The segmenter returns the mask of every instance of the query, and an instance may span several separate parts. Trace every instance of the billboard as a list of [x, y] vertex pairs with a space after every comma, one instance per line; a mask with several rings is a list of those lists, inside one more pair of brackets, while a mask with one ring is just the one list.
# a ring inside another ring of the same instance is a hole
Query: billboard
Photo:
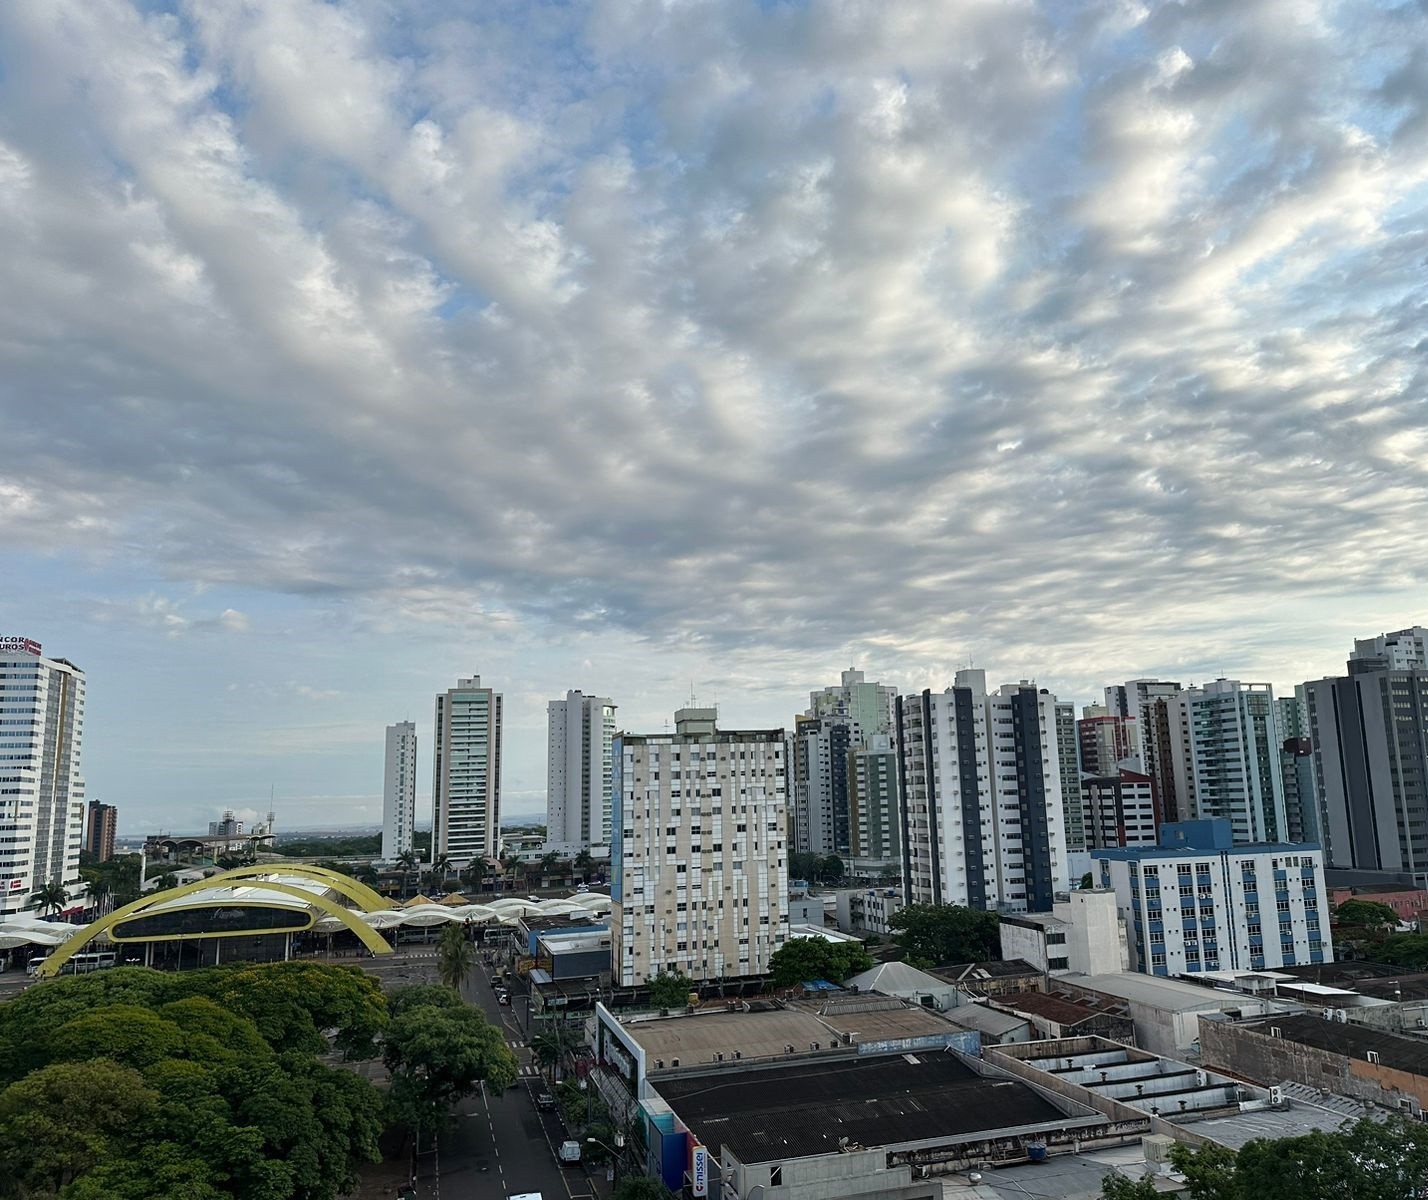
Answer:
[[28, 638], [16, 635], [0, 635], [0, 654], [7, 653], [24, 653], [37, 656], [41, 656], [41, 644]]

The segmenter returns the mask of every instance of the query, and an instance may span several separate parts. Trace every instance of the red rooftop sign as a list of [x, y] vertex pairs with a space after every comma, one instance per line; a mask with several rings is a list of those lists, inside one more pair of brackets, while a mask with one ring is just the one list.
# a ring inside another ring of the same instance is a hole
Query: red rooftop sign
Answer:
[[9, 635], [0, 635], [0, 654], [11, 653], [25, 653], [37, 656], [41, 655], [41, 644], [28, 638]]

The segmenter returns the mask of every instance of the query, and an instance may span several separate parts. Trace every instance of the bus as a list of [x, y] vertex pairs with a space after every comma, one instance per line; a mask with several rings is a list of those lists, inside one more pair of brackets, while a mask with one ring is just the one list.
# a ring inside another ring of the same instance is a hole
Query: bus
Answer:
[[[117, 965], [117, 953], [113, 951], [92, 951], [75, 953], [60, 969], [60, 975], [88, 973], [97, 970], [113, 967]], [[36, 977], [40, 969], [48, 960], [48, 956], [30, 959], [26, 968], [29, 977]]]

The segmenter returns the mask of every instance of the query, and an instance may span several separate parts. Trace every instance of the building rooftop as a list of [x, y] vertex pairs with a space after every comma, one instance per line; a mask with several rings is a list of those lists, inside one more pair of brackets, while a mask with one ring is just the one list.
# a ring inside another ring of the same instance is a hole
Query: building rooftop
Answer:
[[1003, 1008], [1052, 1021], [1061, 1026], [1071, 1027], [1093, 1017], [1109, 1013], [1113, 1015], [1125, 1016], [1124, 1005], [1119, 1002], [1086, 998], [1073, 998], [1065, 993], [1027, 992], [993, 998], [993, 1002]]
[[1042, 1163], [1007, 1167], [982, 1172], [979, 1183], [972, 1184], [966, 1174], [953, 1174], [943, 1178], [943, 1200], [1025, 1200], [1029, 1198], [1055, 1197], [1059, 1200], [1100, 1200], [1104, 1177], [1114, 1172], [1135, 1180], [1150, 1177], [1156, 1180], [1157, 1190], [1168, 1194], [1180, 1191], [1183, 1185], [1165, 1176], [1157, 1176], [1154, 1167], [1147, 1163], [1144, 1150], [1140, 1143], [1073, 1154], [1052, 1156]]
[[1134, 972], [1121, 972], [1091, 976], [1071, 974], [1058, 977], [1058, 982], [1075, 985], [1129, 1001], [1172, 1011], [1187, 1012], [1212, 1009], [1242, 1002], [1247, 998], [1243, 993], [1224, 989], [1207, 988], [1197, 984]]
[[1321, 1017], [1302, 1014], [1285, 1014], [1259, 1020], [1249, 1027], [1262, 1034], [1269, 1035], [1270, 1026], [1278, 1029], [1280, 1038], [1336, 1054], [1363, 1059], [1370, 1050], [1376, 1053], [1382, 1065], [1417, 1075], [1428, 1076], [1428, 1044], [1415, 1038], [1378, 1031], [1361, 1025], [1326, 1020]]
[[875, 991], [887, 994], [944, 992], [950, 987], [947, 980], [929, 974], [902, 962], [890, 962], [879, 965], [848, 980], [846, 986], [855, 987], [864, 992]]
[[975, 984], [979, 980], [1028, 976], [1041, 976], [1042, 972], [1030, 963], [1020, 959], [944, 964], [931, 969], [931, 973], [950, 982]]
[[948, 1021], [960, 1027], [977, 1031], [990, 1037], [999, 1037], [1028, 1025], [1025, 1018], [981, 1004], [967, 1004], [948, 1012], [944, 1015]]
[[947, 1052], [925, 1054], [872, 1056], [785, 1066], [727, 1074], [659, 1079], [654, 1087], [703, 1144], [715, 1148], [726, 1146], [746, 1165], [777, 1159], [835, 1153], [843, 1146], [876, 1147], [947, 1138], [989, 1131], [1065, 1123], [1063, 1112], [1025, 1084], [1012, 1080], [984, 1079]]
[[1249, 1111], [1197, 1120], [1190, 1125], [1192, 1131], [1236, 1150], [1249, 1141], [1260, 1138], [1273, 1139], [1300, 1136], [1314, 1132], [1337, 1132], [1345, 1122], [1376, 1114], [1368, 1107], [1338, 1096], [1322, 1097], [1316, 1090], [1299, 1084], [1280, 1084], [1288, 1101], [1288, 1108]]

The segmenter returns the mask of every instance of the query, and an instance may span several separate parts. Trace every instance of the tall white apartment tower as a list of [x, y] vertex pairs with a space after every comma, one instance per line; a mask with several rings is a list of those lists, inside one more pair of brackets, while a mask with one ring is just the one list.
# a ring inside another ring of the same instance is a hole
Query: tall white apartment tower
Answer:
[[30, 894], [44, 883], [59, 882], [69, 887], [80, 882], [79, 859], [85, 825], [85, 789], [80, 767], [85, 697], [85, 673], [65, 659], [43, 657], [40, 644], [21, 637], [0, 637], [0, 914], [14, 913], [30, 906]]
[[1050, 912], [1057, 892], [1068, 889], [1068, 865], [1061, 782], [1061, 754], [1056, 697], [1030, 684], [1009, 684], [988, 695], [984, 670], [962, 670], [945, 692], [900, 696], [898, 703], [898, 742], [902, 765], [904, 888], [908, 903], [958, 904], [986, 910]]
[[1169, 713], [1177, 747], [1173, 762], [1177, 800], [1197, 820], [1221, 818], [1229, 820], [1235, 843], [1282, 843], [1287, 835], [1287, 818], [1280, 761], [1283, 741], [1272, 686], [1221, 679], [1182, 691], [1170, 702]]
[[433, 815], [433, 856], [446, 855], [457, 869], [464, 869], [474, 858], [495, 856], [499, 845], [501, 781], [502, 695], [482, 685], [479, 676], [458, 679], [457, 685], [436, 697], [434, 728]]
[[822, 719], [838, 718], [857, 727], [858, 734], [853, 741], [863, 742], [879, 733], [891, 734], [895, 724], [896, 688], [866, 681], [862, 670], [848, 669], [841, 673], [839, 685], [811, 692], [807, 716]]
[[714, 709], [688, 708], [675, 713], [675, 733], [618, 736], [615, 743], [615, 809], [612, 830], [612, 925], [613, 977], [625, 986], [641, 983], [665, 971], [682, 972], [696, 981], [762, 974], [789, 934], [784, 730], [719, 731]]
[[412, 849], [415, 817], [417, 735], [415, 723], [408, 721], [388, 726], [386, 730], [383, 805], [383, 829], [381, 853], [383, 860], [391, 862], [404, 852]]
[[608, 698], [587, 696], [578, 690], [567, 692], [565, 699], [548, 701], [547, 841], [575, 851], [610, 844], [613, 772], [613, 745], [616, 705]]

